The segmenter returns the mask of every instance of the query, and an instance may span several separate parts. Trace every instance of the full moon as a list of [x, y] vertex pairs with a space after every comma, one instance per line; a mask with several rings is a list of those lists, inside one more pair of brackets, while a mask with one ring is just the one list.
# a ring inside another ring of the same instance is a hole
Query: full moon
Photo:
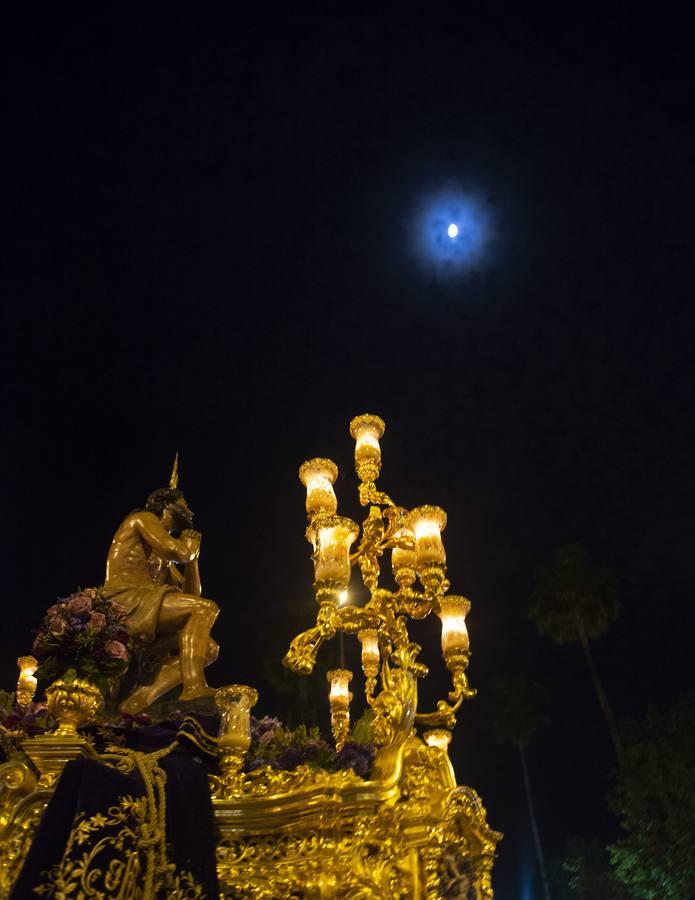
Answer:
[[467, 270], [477, 268], [484, 260], [491, 240], [492, 214], [486, 200], [462, 191], [447, 190], [438, 195], [423, 198], [413, 218], [413, 238], [424, 272], [431, 273], [433, 263], [436, 271], [443, 276], [452, 277], [465, 274]]

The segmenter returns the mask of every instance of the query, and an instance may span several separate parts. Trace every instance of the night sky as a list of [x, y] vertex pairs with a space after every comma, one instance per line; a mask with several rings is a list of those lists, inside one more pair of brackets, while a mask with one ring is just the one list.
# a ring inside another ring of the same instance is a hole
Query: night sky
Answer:
[[[284, 714], [284, 645], [315, 616], [299, 464], [314, 455], [337, 461], [339, 511], [361, 520], [347, 423], [356, 414], [373, 411], [386, 419], [381, 486], [406, 507], [435, 502], [448, 510], [447, 549], [453, 590], [472, 598], [470, 682], [482, 690], [496, 670], [521, 666], [549, 690], [548, 721], [528, 750], [547, 855], [560, 859], [567, 836], [613, 840], [618, 834], [603, 802], [613, 765], [611, 747], [577, 645], [559, 648], [537, 638], [525, 614], [535, 572], [563, 542], [580, 541], [621, 579], [622, 618], [593, 648], [618, 718], [642, 713], [648, 701], [668, 705], [691, 683], [695, 577], [692, 257], [695, 144], [692, 122], [693, 70], [684, 21], [662, 25], [630, 17], [536, 20], [480, 11], [465, 18], [296, 18], [282, 22], [204, 21], [168, 14], [166, 21], [112, 23], [98, 10], [88, 19], [22, 24], [4, 58], [2, 403], [6, 574], [2, 685], [9, 689], [46, 606], [78, 587], [101, 583], [107, 547], [121, 518], [167, 481], [175, 451], [181, 453], [181, 482], [202, 533], [203, 592], [223, 608], [214, 632], [223, 649], [210, 683], [246, 682], [260, 688], [259, 713]], [[494, 886], [502, 899], [534, 897], [534, 860], [516, 752], [494, 744], [481, 727], [480, 701], [464, 706], [451, 753], [459, 779], [481, 792], [493, 827], [504, 832]], [[423, 255], [423, 218], [442, 197], [469, 197], [486, 228], [483, 246], [463, 268]], [[419, 628], [424, 658], [439, 672], [437, 623]]]

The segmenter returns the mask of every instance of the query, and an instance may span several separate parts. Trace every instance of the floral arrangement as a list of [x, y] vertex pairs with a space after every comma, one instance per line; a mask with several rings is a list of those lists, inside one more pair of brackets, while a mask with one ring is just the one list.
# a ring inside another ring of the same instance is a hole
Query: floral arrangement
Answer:
[[0, 757], [6, 760], [18, 756], [23, 756], [20, 749], [22, 742], [28, 738], [33, 737], [46, 731], [49, 724], [48, 712], [45, 704], [32, 702], [23, 707], [18, 706], [14, 692], [7, 692], [0, 689]]
[[128, 667], [130, 637], [125, 627], [126, 611], [118, 602], [107, 598], [96, 588], [86, 588], [61, 599], [47, 610], [33, 644], [33, 652], [40, 664], [36, 674], [40, 681], [48, 683], [60, 678], [70, 680], [85, 678], [101, 690], [102, 695], [107, 696], [114, 682]]
[[339, 752], [323, 740], [317, 728], [308, 729], [302, 725], [292, 730], [286, 728], [277, 718], [267, 717], [257, 719], [251, 716], [252, 744], [246, 759], [246, 770], [251, 771], [266, 766], [281, 770], [291, 770], [303, 764], [333, 772], [349, 768], [362, 777], [369, 777], [376, 750], [373, 745], [349, 740]]

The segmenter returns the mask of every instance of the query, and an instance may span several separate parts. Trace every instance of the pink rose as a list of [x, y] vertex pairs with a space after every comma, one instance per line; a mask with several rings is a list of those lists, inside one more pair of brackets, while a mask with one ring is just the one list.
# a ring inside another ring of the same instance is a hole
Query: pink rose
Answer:
[[78, 616], [83, 615], [91, 611], [92, 604], [91, 599], [83, 594], [78, 594], [69, 601], [68, 606], [68, 610], [71, 615]]
[[92, 612], [88, 623], [91, 628], [96, 631], [100, 630], [105, 626], [106, 622], [106, 618], [104, 614], [100, 612]]
[[113, 658], [117, 659], [126, 660], [128, 659], [128, 654], [124, 644], [116, 640], [111, 640], [106, 643], [104, 648], [106, 653]]
[[49, 619], [48, 624], [49, 630], [54, 634], [58, 635], [62, 635], [66, 628], [66, 624], [63, 618], [59, 616], [54, 616]]

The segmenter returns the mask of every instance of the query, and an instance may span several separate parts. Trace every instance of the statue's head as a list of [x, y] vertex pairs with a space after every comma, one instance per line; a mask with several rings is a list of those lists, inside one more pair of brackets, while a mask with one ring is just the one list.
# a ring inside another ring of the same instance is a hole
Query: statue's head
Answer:
[[166, 517], [170, 519], [174, 531], [181, 531], [192, 527], [193, 521], [193, 513], [188, 506], [182, 491], [177, 488], [162, 488], [152, 492], [148, 497], [145, 506], [146, 510], [157, 515], [160, 519]]

